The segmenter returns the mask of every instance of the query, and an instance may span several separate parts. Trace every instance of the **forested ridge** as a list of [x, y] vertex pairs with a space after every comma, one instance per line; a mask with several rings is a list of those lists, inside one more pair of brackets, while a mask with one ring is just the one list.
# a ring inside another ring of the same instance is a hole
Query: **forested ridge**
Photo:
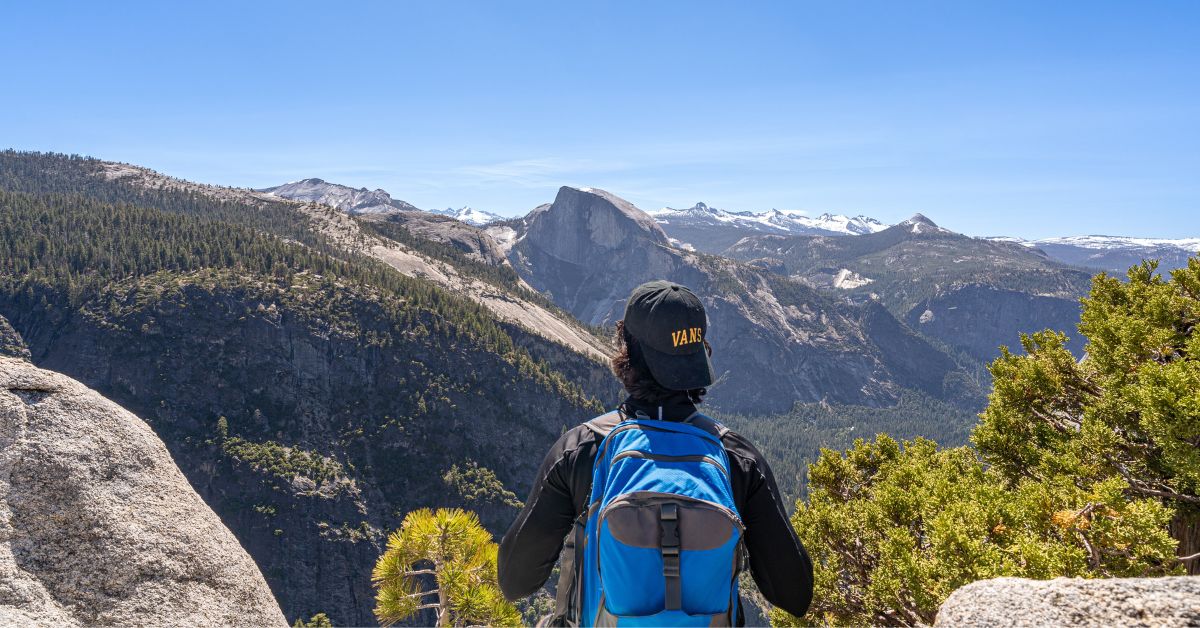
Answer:
[[327, 283], [342, 281], [391, 298], [384, 300], [391, 315], [425, 310], [435, 314], [436, 325], [452, 329], [455, 334], [476, 339], [502, 354], [517, 351], [510, 338], [482, 306], [452, 295], [433, 284], [401, 275], [375, 260], [359, 258], [349, 262], [251, 228], [192, 213], [177, 213], [129, 205], [112, 205], [85, 196], [52, 194], [43, 196], [0, 192], [2, 247], [0, 251], [0, 280], [9, 293], [28, 292], [41, 285], [64, 294], [72, 307], [99, 296], [115, 282], [162, 272], [185, 273], [202, 269], [228, 269], [249, 282], [261, 278], [287, 285], [300, 273], [314, 274]]
[[1084, 294], [1087, 289], [1090, 272], [1053, 261], [1040, 253], [1015, 243], [978, 239], [941, 229], [921, 216], [913, 222], [900, 224], [876, 233], [850, 237], [790, 236], [765, 236], [750, 238], [730, 248], [730, 253], [740, 259], [762, 256], [778, 260], [789, 274], [831, 273], [845, 267], [872, 281], [844, 292], [860, 295], [874, 293], [899, 316], [903, 316], [917, 304], [957, 285], [978, 284], [1037, 294]]
[[0, 190], [38, 195], [57, 194], [76, 195], [104, 203], [152, 208], [166, 212], [200, 216], [226, 224], [239, 225], [313, 246], [326, 253], [336, 251], [322, 236], [311, 229], [307, 218], [290, 203], [261, 201], [249, 206], [244, 202], [220, 199], [199, 192], [168, 188], [164, 189], [130, 184], [120, 179], [110, 179], [105, 172], [105, 162], [89, 157], [51, 153], [25, 152], [8, 150], [0, 152]]

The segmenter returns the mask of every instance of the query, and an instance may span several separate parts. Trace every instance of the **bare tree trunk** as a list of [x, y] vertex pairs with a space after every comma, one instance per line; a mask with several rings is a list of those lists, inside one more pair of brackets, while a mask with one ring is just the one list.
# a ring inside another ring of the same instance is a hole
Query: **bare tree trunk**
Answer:
[[[1200, 553], [1200, 513], [1190, 512], [1186, 511], [1177, 514], [1169, 524], [1170, 535], [1179, 542], [1177, 556], [1191, 556]], [[1194, 559], [1183, 564], [1189, 575], [1200, 575], [1200, 559]]]
[[438, 612], [437, 626], [442, 627], [450, 626], [450, 604], [444, 587], [439, 587], [438, 598], [439, 601]]

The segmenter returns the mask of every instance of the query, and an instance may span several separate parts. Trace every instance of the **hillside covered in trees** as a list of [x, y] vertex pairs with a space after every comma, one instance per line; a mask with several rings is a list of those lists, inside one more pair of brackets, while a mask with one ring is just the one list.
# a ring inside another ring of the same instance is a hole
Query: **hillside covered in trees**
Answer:
[[7, 153], [0, 160], [0, 310], [39, 365], [72, 375], [134, 412], [154, 427], [187, 477], [257, 561], [289, 619], [325, 612], [338, 623], [372, 623], [370, 569], [382, 546], [383, 534], [415, 507], [470, 505], [494, 531], [505, 525], [512, 507], [494, 485], [525, 488], [544, 446], [569, 425], [590, 417], [616, 397], [602, 364], [508, 323], [477, 303], [340, 246], [310, 229], [307, 216], [286, 203], [259, 205], [170, 190], [123, 189], [121, 184], [97, 180], [89, 159]]

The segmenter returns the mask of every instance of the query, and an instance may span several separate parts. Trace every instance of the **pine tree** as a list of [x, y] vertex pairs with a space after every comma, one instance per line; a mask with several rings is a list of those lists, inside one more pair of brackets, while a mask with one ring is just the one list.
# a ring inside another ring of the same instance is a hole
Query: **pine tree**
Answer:
[[[825, 449], [809, 471], [809, 501], [799, 503], [792, 523], [814, 559], [816, 588], [810, 620], [832, 624], [932, 624], [939, 604], [957, 587], [988, 577], [1120, 577], [1180, 574], [1200, 561], [1197, 533], [1200, 520], [1200, 310], [1200, 257], [1166, 279], [1151, 261], [1130, 269], [1126, 283], [1100, 273], [1083, 305], [1080, 330], [1088, 339], [1086, 358], [1077, 361], [1066, 348], [1066, 336], [1048, 330], [1022, 337], [1023, 355], [1004, 350], [990, 368], [995, 384], [970, 448], [940, 449], [930, 440], [899, 443], [883, 434], [871, 443], [860, 441], [843, 454]], [[778, 612], [772, 618], [783, 624], [797, 624], [797, 619]]]
[[[521, 625], [521, 617], [517, 610], [504, 599], [498, 588], [496, 566], [498, 546], [473, 513], [456, 508], [435, 510], [423, 509], [408, 513], [398, 530], [390, 535], [386, 550], [376, 563], [372, 577], [378, 591], [374, 613], [382, 625], [392, 625], [425, 610], [435, 610], [437, 626], [461, 626], [473, 624], [500, 625]], [[432, 580], [434, 588], [424, 588]]]
[[1192, 258], [1187, 267], [1173, 271], [1169, 279], [1157, 273], [1153, 261], [1129, 269], [1127, 282], [1100, 273], [1084, 303], [1080, 329], [1088, 339], [1085, 360], [1075, 361], [1063, 347], [1065, 340], [1061, 335], [1043, 332], [1024, 339], [1025, 356], [1006, 352], [991, 366], [996, 381], [989, 405], [973, 438], [987, 462], [1001, 468], [1009, 478], [1029, 478], [1048, 481], [1064, 477], [1080, 486], [1107, 481], [1119, 482], [1128, 496], [1150, 498], [1175, 511], [1171, 527], [1192, 574], [1200, 573], [1200, 331], [1200, 258]]

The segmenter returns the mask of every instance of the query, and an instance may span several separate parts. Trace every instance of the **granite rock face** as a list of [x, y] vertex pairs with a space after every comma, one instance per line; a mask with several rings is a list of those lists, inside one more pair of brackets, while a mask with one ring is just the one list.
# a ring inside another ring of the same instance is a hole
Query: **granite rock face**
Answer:
[[259, 569], [231, 533], [191, 487], [156, 434], [137, 417], [67, 376], [40, 369], [21, 359], [0, 357], [0, 625], [212, 625], [287, 625]]
[[1000, 578], [976, 582], [958, 589], [941, 606], [935, 625], [960, 628], [994, 626], [1200, 626], [1200, 577], [1180, 577], [1111, 579], [1061, 578], [1045, 581], [1016, 578]]

